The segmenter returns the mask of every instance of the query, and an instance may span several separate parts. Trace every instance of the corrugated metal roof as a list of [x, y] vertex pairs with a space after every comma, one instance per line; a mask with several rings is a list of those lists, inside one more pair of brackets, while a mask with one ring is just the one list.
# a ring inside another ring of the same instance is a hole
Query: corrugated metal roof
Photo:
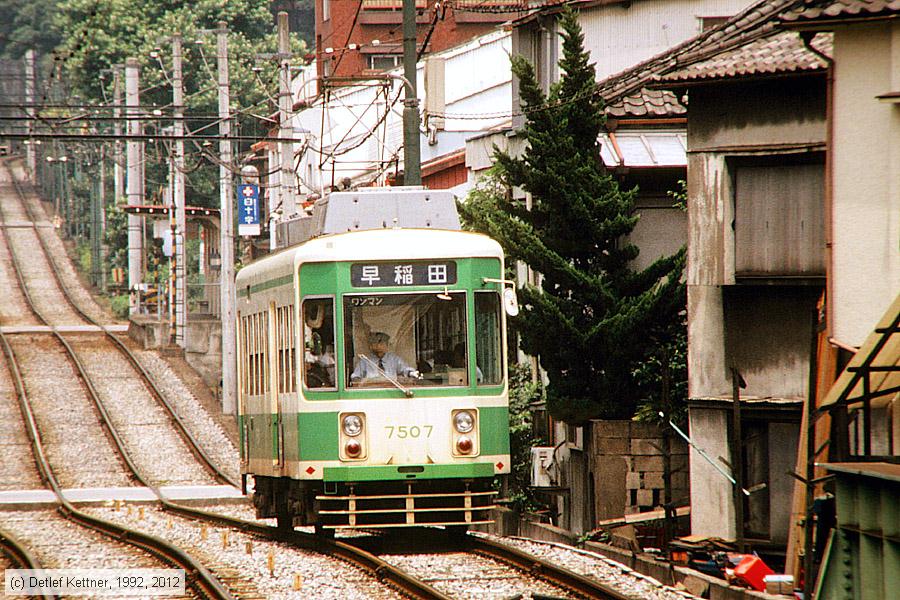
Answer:
[[[796, 32], [780, 32], [722, 52], [707, 60], [694, 63], [685, 68], [672, 71], [662, 76], [655, 77], [656, 81], [671, 82], [683, 82], [752, 76], [818, 71], [826, 69], [827, 65], [823, 59], [806, 48]], [[819, 33], [812, 41], [813, 47], [827, 55], [831, 54], [833, 36], [829, 33]]]
[[790, 23], [805, 23], [815, 21], [845, 20], [852, 19], [879, 17], [891, 17], [900, 16], [900, 0], [813, 0], [784, 15], [783, 21]]

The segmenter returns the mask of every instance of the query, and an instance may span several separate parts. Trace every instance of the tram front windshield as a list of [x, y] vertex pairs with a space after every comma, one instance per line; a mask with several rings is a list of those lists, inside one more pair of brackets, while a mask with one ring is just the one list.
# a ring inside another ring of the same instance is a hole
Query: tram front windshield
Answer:
[[430, 386], [469, 386], [466, 314], [466, 296], [464, 292], [444, 293], [350, 295], [344, 296], [345, 380], [348, 388], [377, 388], [394, 387], [393, 381], [405, 387]]

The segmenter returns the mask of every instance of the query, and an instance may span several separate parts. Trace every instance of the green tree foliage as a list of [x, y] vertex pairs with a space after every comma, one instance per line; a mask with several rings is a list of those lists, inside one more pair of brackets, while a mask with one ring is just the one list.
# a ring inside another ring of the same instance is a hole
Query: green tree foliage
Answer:
[[[654, 352], [653, 340], [663, 341], [685, 307], [685, 289], [680, 280], [684, 262], [684, 251], [660, 259], [641, 272], [630, 268], [639, 250], [626, 239], [638, 220], [634, 205], [635, 191], [622, 191], [601, 162], [598, 137], [604, 122], [603, 102], [595, 93], [595, 72], [583, 47], [583, 38], [575, 11], [565, 10], [560, 17], [563, 42], [560, 79], [545, 96], [537, 82], [532, 65], [520, 57], [514, 57], [512, 67], [518, 79], [526, 123], [522, 132], [528, 144], [521, 158], [497, 151], [495, 171], [462, 207], [463, 217], [472, 228], [487, 233], [502, 243], [511, 259], [522, 260], [543, 276], [540, 288], [525, 285], [519, 292], [523, 310], [514, 322], [524, 351], [539, 357], [549, 376], [548, 406], [553, 416], [571, 423], [591, 418], [632, 418], [642, 396], [633, 378], [633, 369]], [[530, 210], [524, 200], [514, 199], [505, 191], [517, 186], [531, 194]]]
[[[187, 130], [216, 134], [217, 130], [216, 37], [214, 31], [223, 20], [229, 30], [229, 75], [231, 87], [231, 103], [236, 122], [232, 133], [260, 138], [265, 137], [268, 125], [255, 115], [267, 115], [277, 107], [277, 59], [270, 57], [277, 49], [274, 21], [265, 0], [200, 0], [196, 2], [161, 1], [137, 3], [126, 0], [71, 0], [60, 4], [55, 22], [62, 38], [59, 48], [57, 76], [51, 81], [53, 97], [100, 103], [111, 103], [113, 90], [109, 69], [133, 56], [140, 61], [141, 106], [148, 107], [159, 106], [162, 120], [145, 119], [145, 130], [150, 133], [170, 124], [172, 93], [170, 82], [172, 71], [171, 35], [177, 32], [183, 36], [183, 71]], [[211, 149], [188, 143], [186, 147], [189, 204], [217, 205], [218, 166], [210, 155]], [[166, 183], [166, 169], [164, 163], [170, 152], [163, 143], [147, 144], [148, 159], [146, 188], [151, 196]], [[307, 50], [295, 34], [292, 38], [292, 50], [298, 58]], [[249, 143], [237, 150], [246, 150]]]
[[638, 364], [634, 372], [634, 380], [643, 395], [635, 417], [639, 421], [654, 423], [665, 426], [670, 419], [683, 428], [687, 419], [687, 346], [686, 323], [680, 322], [674, 324], [669, 338], [656, 346], [656, 351]]
[[57, 8], [57, 0], [0, 0], [0, 15], [4, 15], [0, 22], [0, 58], [18, 59], [24, 56], [27, 50], [34, 49], [39, 55], [48, 54], [59, 42], [59, 36], [53, 24], [53, 18]]
[[[670, 419], [680, 426], [685, 426], [687, 419], [687, 328], [686, 310], [679, 313], [680, 318], [672, 321], [659, 340], [655, 340], [656, 350], [637, 366], [634, 371], [634, 378], [641, 392], [641, 400], [635, 418], [640, 421], [654, 423], [665, 427]], [[666, 192], [673, 202], [673, 207], [687, 211], [687, 186], [685, 180], [678, 180], [676, 189]]]
[[536, 508], [538, 503], [531, 488], [531, 448], [537, 445], [546, 444], [547, 440], [535, 439], [532, 414], [532, 405], [543, 400], [543, 387], [540, 382], [533, 382], [530, 366], [512, 364], [509, 371], [509, 400], [510, 422], [511, 471], [508, 481], [508, 497], [511, 502], [511, 507], [521, 513]]

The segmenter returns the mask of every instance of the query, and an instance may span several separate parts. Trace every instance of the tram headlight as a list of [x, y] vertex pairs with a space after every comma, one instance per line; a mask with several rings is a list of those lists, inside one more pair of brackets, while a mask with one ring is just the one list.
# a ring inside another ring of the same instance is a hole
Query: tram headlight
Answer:
[[472, 431], [475, 421], [474, 415], [468, 411], [458, 411], [453, 418], [453, 423], [456, 430], [460, 433], [468, 433]]
[[352, 414], [344, 416], [342, 420], [342, 429], [344, 434], [350, 437], [358, 436], [362, 431], [363, 425], [362, 420], [358, 415]]
[[479, 440], [479, 412], [477, 408], [451, 410], [451, 420], [452, 426], [450, 439], [452, 456], [470, 458], [480, 455]]

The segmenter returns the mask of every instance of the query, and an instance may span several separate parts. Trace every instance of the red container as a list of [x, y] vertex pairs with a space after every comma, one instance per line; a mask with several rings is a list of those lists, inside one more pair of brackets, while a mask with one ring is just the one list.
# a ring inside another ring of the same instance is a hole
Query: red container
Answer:
[[753, 589], [757, 591], [765, 591], [765, 587], [764, 576], [774, 574], [774, 571], [767, 566], [758, 556], [747, 556], [735, 566], [733, 573], [736, 579], [740, 580]]

